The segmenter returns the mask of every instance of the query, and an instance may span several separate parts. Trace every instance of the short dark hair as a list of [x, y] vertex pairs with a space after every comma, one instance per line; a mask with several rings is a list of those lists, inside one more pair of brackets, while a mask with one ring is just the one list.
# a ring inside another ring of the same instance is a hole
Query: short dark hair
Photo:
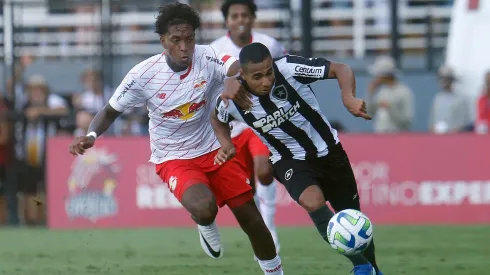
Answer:
[[225, 20], [227, 19], [230, 7], [235, 4], [239, 4], [247, 6], [253, 16], [256, 17], [257, 7], [253, 0], [227, 0], [222, 4], [221, 9], [221, 11]]
[[191, 7], [185, 4], [174, 2], [176, 3], [166, 4], [159, 7], [159, 13], [156, 19], [155, 24], [155, 32], [161, 35], [163, 35], [167, 33], [170, 26], [180, 24], [190, 24], [194, 31], [200, 27], [201, 22], [199, 14]]
[[249, 44], [242, 48], [239, 55], [239, 60], [241, 65], [243, 66], [248, 64], [249, 63], [256, 64], [254, 63], [259, 63], [270, 57], [271, 58], [272, 58], [271, 54], [268, 48], [263, 44], [256, 42]]

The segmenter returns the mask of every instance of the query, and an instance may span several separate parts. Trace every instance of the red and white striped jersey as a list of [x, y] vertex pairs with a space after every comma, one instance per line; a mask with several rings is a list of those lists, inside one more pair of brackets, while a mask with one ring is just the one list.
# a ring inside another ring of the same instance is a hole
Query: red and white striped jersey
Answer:
[[149, 114], [149, 127], [151, 151], [150, 162], [157, 164], [174, 159], [189, 159], [203, 155], [220, 147], [209, 121], [216, 99], [222, 91], [225, 77], [230, 67], [236, 60], [232, 55], [218, 53], [211, 46], [196, 45], [193, 57], [190, 66], [182, 72], [173, 72], [166, 62], [165, 53], [153, 56], [133, 67], [116, 90], [109, 103], [114, 109], [120, 112], [146, 104]]
[[[257, 42], [265, 45], [269, 50], [273, 58], [280, 57], [287, 54], [287, 52], [282, 44], [274, 38], [268, 35], [256, 32], [252, 32], [252, 38], [250, 42], [251, 43]], [[229, 34], [221, 37], [209, 44], [219, 52], [225, 52], [234, 56], [238, 59], [241, 48], [236, 45], [232, 40]], [[241, 134], [244, 130], [248, 128], [247, 124], [237, 121], [232, 121], [231, 124], [232, 128], [231, 132], [231, 136], [235, 137]]]

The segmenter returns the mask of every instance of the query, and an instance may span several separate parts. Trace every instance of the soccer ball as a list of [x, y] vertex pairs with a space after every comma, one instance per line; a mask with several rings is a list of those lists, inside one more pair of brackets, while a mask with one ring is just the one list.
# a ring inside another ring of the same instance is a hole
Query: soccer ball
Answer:
[[359, 211], [351, 209], [346, 209], [335, 214], [329, 221], [327, 235], [328, 241], [333, 248], [343, 255], [349, 256], [358, 254], [364, 251], [371, 242], [373, 237], [373, 227], [368, 217]]

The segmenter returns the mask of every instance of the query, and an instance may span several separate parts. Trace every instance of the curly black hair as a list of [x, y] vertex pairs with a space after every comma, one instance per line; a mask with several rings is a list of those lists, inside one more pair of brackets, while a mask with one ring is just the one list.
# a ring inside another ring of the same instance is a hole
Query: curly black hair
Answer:
[[199, 28], [201, 24], [200, 16], [193, 8], [185, 4], [177, 2], [169, 4], [163, 5], [159, 7], [159, 14], [156, 19], [155, 24], [155, 32], [161, 35], [163, 35], [167, 33], [170, 26], [180, 24], [189, 24], [193, 27], [193, 31]]
[[256, 17], [257, 7], [253, 0], [227, 0], [222, 4], [221, 9], [221, 11], [225, 20], [227, 19], [230, 7], [235, 4], [239, 4], [247, 6], [254, 17]]

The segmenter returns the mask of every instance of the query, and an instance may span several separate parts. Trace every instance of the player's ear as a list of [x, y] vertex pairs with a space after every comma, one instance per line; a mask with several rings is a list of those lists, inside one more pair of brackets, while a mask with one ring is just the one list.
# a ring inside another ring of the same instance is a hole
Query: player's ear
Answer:
[[167, 35], [160, 35], [160, 41], [162, 45], [165, 49], [167, 49], [166, 36]]

